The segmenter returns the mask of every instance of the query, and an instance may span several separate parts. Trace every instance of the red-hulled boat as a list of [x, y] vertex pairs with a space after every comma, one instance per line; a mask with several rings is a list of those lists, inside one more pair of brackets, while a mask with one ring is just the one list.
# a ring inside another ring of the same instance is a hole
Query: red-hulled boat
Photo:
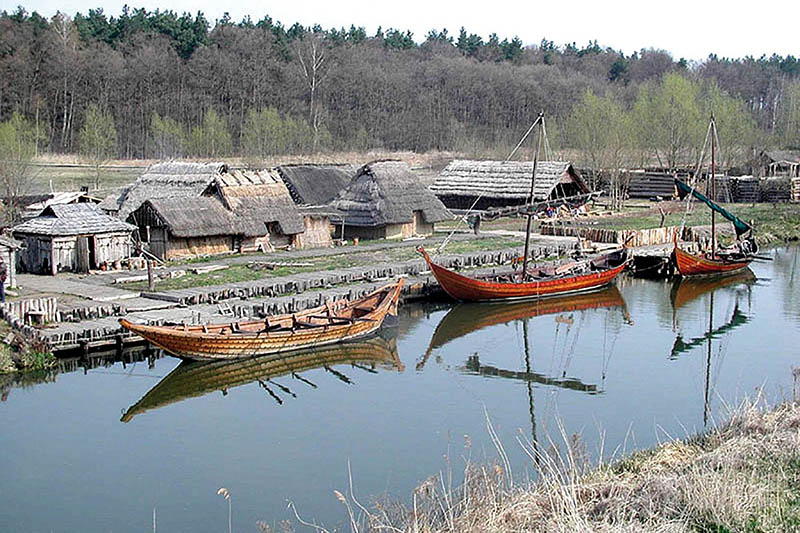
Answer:
[[450, 270], [433, 262], [423, 247], [417, 249], [423, 255], [433, 274], [446, 293], [457, 300], [466, 301], [486, 301], [549, 297], [598, 289], [610, 285], [624, 269], [628, 261], [627, 249], [612, 252], [591, 260], [578, 261], [555, 267], [528, 268], [520, 272], [514, 271], [505, 273], [471, 277]]
[[[673, 255], [673, 259], [678, 272], [682, 276], [710, 276], [731, 274], [742, 270], [748, 267], [757, 252], [757, 244], [752, 235], [753, 229], [751, 225], [746, 223], [713, 201], [716, 197], [715, 160], [715, 146], [717, 139], [715, 120], [712, 114], [708, 128], [711, 148], [711, 161], [709, 179], [711, 199], [685, 183], [675, 178], [675, 184], [680, 199], [687, 198], [687, 202], [692, 197], [706, 204], [711, 210], [711, 251], [698, 255], [692, 254], [679, 248], [676, 238]], [[719, 252], [716, 245], [715, 216], [717, 212], [733, 224], [736, 235], [736, 243], [731, 249]], [[746, 233], [748, 237], [743, 238]]]

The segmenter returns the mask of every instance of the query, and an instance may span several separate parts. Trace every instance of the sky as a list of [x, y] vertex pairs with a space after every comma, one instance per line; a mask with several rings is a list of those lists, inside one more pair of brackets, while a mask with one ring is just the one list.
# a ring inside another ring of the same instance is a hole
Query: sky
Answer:
[[545, 38], [559, 45], [574, 42], [581, 47], [596, 39], [601, 46], [623, 51], [627, 55], [647, 47], [669, 51], [675, 59], [702, 60], [712, 53], [729, 58], [778, 54], [800, 56], [800, 36], [797, 32], [797, 22], [800, 18], [800, 0], [762, 0], [756, 3], [733, 0], [719, 1], [666, 0], [661, 2], [620, 0], [508, 1], [500, 2], [472, 1], [400, 0], [389, 2], [377, 0], [288, 0], [274, 1], [240, 0], [231, 3], [204, 0], [0, 0], [1, 8], [12, 12], [20, 4], [29, 12], [36, 11], [48, 18], [58, 11], [71, 15], [101, 6], [107, 15], [118, 16], [127, 2], [132, 7], [195, 13], [200, 9], [212, 23], [227, 11], [236, 23], [248, 14], [255, 22], [267, 15], [287, 26], [297, 22], [307, 26], [318, 23], [324, 28], [362, 26], [373, 36], [378, 27], [412, 31], [416, 41], [421, 42], [429, 30], [447, 28], [450, 35], [457, 36], [461, 27], [486, 39], [493, 31], [501, 39], [519, 37], [525, 45], [538, 44]]

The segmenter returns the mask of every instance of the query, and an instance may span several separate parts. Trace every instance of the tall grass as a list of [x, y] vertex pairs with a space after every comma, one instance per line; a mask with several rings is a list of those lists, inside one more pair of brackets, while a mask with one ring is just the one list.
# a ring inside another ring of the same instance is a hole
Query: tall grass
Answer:
[[[791, 401], [770, 409], [760, 400], [746, 401], [731, 409], [726, 423], [706, 433], [688, 439], [674, 440], [622, 459], [590, 467], [580, 438], [568, 436], [561, 425], [557, 442], [533, 443], [520, 437], [519, 442], [538, 474], [538, 479], [519, 484], [513, 478], [507, 456], [487, 417], [487, 428], [499, 454], [495, 463], [479, 464], [466, 459], [462, 483], [454, 488], [450, 468], [424, 481], [414, 491], [409, 503], [380, 500], [368, 508], [356, 499], [348, 464], [349, 491], [335, 493], [346, 509], [351, 532], [386, 531], [415, 533], [524, 531], [559, 532], [590, 531], [615, 532], [667, 532], [800, 531], [800, 405]], [[297, 517], [303, 524], [324, 533], [326, 529]]]

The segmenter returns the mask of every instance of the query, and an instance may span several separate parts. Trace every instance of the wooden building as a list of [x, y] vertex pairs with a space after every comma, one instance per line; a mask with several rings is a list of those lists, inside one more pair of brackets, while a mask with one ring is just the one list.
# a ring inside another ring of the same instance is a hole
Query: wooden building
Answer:
[[[476, 210], [517, 205], [526, 203], [530, 192], [533, 161], [491, 161], [453, 160], [440, 174], [430, 188], [439, 199], [450, 209], [468, 209], [474, 206]], [[587, 193], [591, 191], [570, 162], [538, 161], [534, 195], [535, 201], [560, 198]]]
[[800, 150], [773, 150], [761, 152], [757, 166], [760, 167], [759, 174], [763, 177], [777, 177], [796, 178], [800, 177]]
[[17, 255], [22, 247], [22, 243], [13, 238], [9, 235], [0, 235], [0, 256], [5, 264], [7, 276], [4, 284], [6, 288], [13, 288], [17, 287]]
[[452, 219], [452, 215], [430, 190], [426, 188], [414, 174], [406, 163], [398, 161], [377, 161], [363, 166], [347, 186], [329, 205], [340, 213], [345, 235], [341, 234], [342, 225], [335, 225], [338, 238], [382, 239], [405, 238], [416, 236], [432, 235], [436, 222]]
[[349, 164], [294, 164], [278, 166], [275, 170], [289, 191], [296, 204], [303, 205], [318, 206], [328, 204], [345, 188], [358, 171], [358, 166]]
[[128, 216], [128, 221], [137, 225], [141, 240], [149, 244], [150, 252], [165, 260], [188, 256], [257, 251], [268, 252], [278, 248], [332, 245], [329, 222], [326, 217], [314, 215], [304, 216], [294, 203], [287, 188], [274, 172], [232, 170], [225, 168], [208, 182], [201, 192], [190, 198], [185, 197], [149, 198]]
[[19, 254], [19, 264], [23, 270], [33, 273], [54, 274], [63, 271], [86, 272], [90, 269], [97, 269], [129, 257], [131, 249], [131, 235], [136, 227], [104, 213], [93, 203], [78, 203], [63, 205], [54, 205], [46, 208], [39, 216], [14, 227], [12, 231], [15, 237], [23, 242], [24, 248]]

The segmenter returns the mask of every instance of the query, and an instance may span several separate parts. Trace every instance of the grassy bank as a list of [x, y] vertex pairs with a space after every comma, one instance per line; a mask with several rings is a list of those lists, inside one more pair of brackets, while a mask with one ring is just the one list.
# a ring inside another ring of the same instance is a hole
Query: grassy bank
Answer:
[[[340, 254], [294, 259], [284, 258], [279, 252], [266, 257], [262, 255], [252, 256], [256, 266], [259, 261], [279, 265], [272, 269], [256, 269], [244, 264], [232, 264], [227, 269], [201, 274], [188, 274], [178, 278], [158, 280], [155, 286], [155, 291], [163, 291], [215, 285], [222, 285], [279, 276], [284, 276], [306, 272], [319, 272], [359, 266], [367, 266], [385, 262], [393, 263], [421, 258], [413, 245], [375, 251], [356, 247], [342, 248]], [[444, 252], [451, 254], [466, 253], [485, 250], [498, 250], [523, 244], [520, 239], [505, 237], [486, 237], [484, 238], [450, 242]], [[124, 289], [137, 290], [146, 290], [147, 282], [136, 282], [124, 285]], [[308, 266], [279, 266], [283, 262], [307, 265]], [[197, 263], [190, 260], [187, 264]]]
[[416, 489], [411, 504], [379, 505], [368, 511], [350, 494], [335, 494], [347, 507], [352, 530], [428, 532], [528, 531], [555, 532], [592, 531], [625, 532], [761, 532], [800, 531], [800, 405], [788, 402], [772, 409], [749, 403], [737, 409], [725, 425], [692, 439], [672, 441], [649, 450], [639, 452], [621, 461], [591, 469], [586, 468], [579, 441], [565, 436], [565, 451], [539, 453], [526, 446], [532, 461], [539, 463], [540, 481], [514, 486], [506, 475], [503, 460], [494, 465], [468, 465], [465, 472], [466, 484], [457, 490], [449, 490], [446, 475], [432, 478]]

